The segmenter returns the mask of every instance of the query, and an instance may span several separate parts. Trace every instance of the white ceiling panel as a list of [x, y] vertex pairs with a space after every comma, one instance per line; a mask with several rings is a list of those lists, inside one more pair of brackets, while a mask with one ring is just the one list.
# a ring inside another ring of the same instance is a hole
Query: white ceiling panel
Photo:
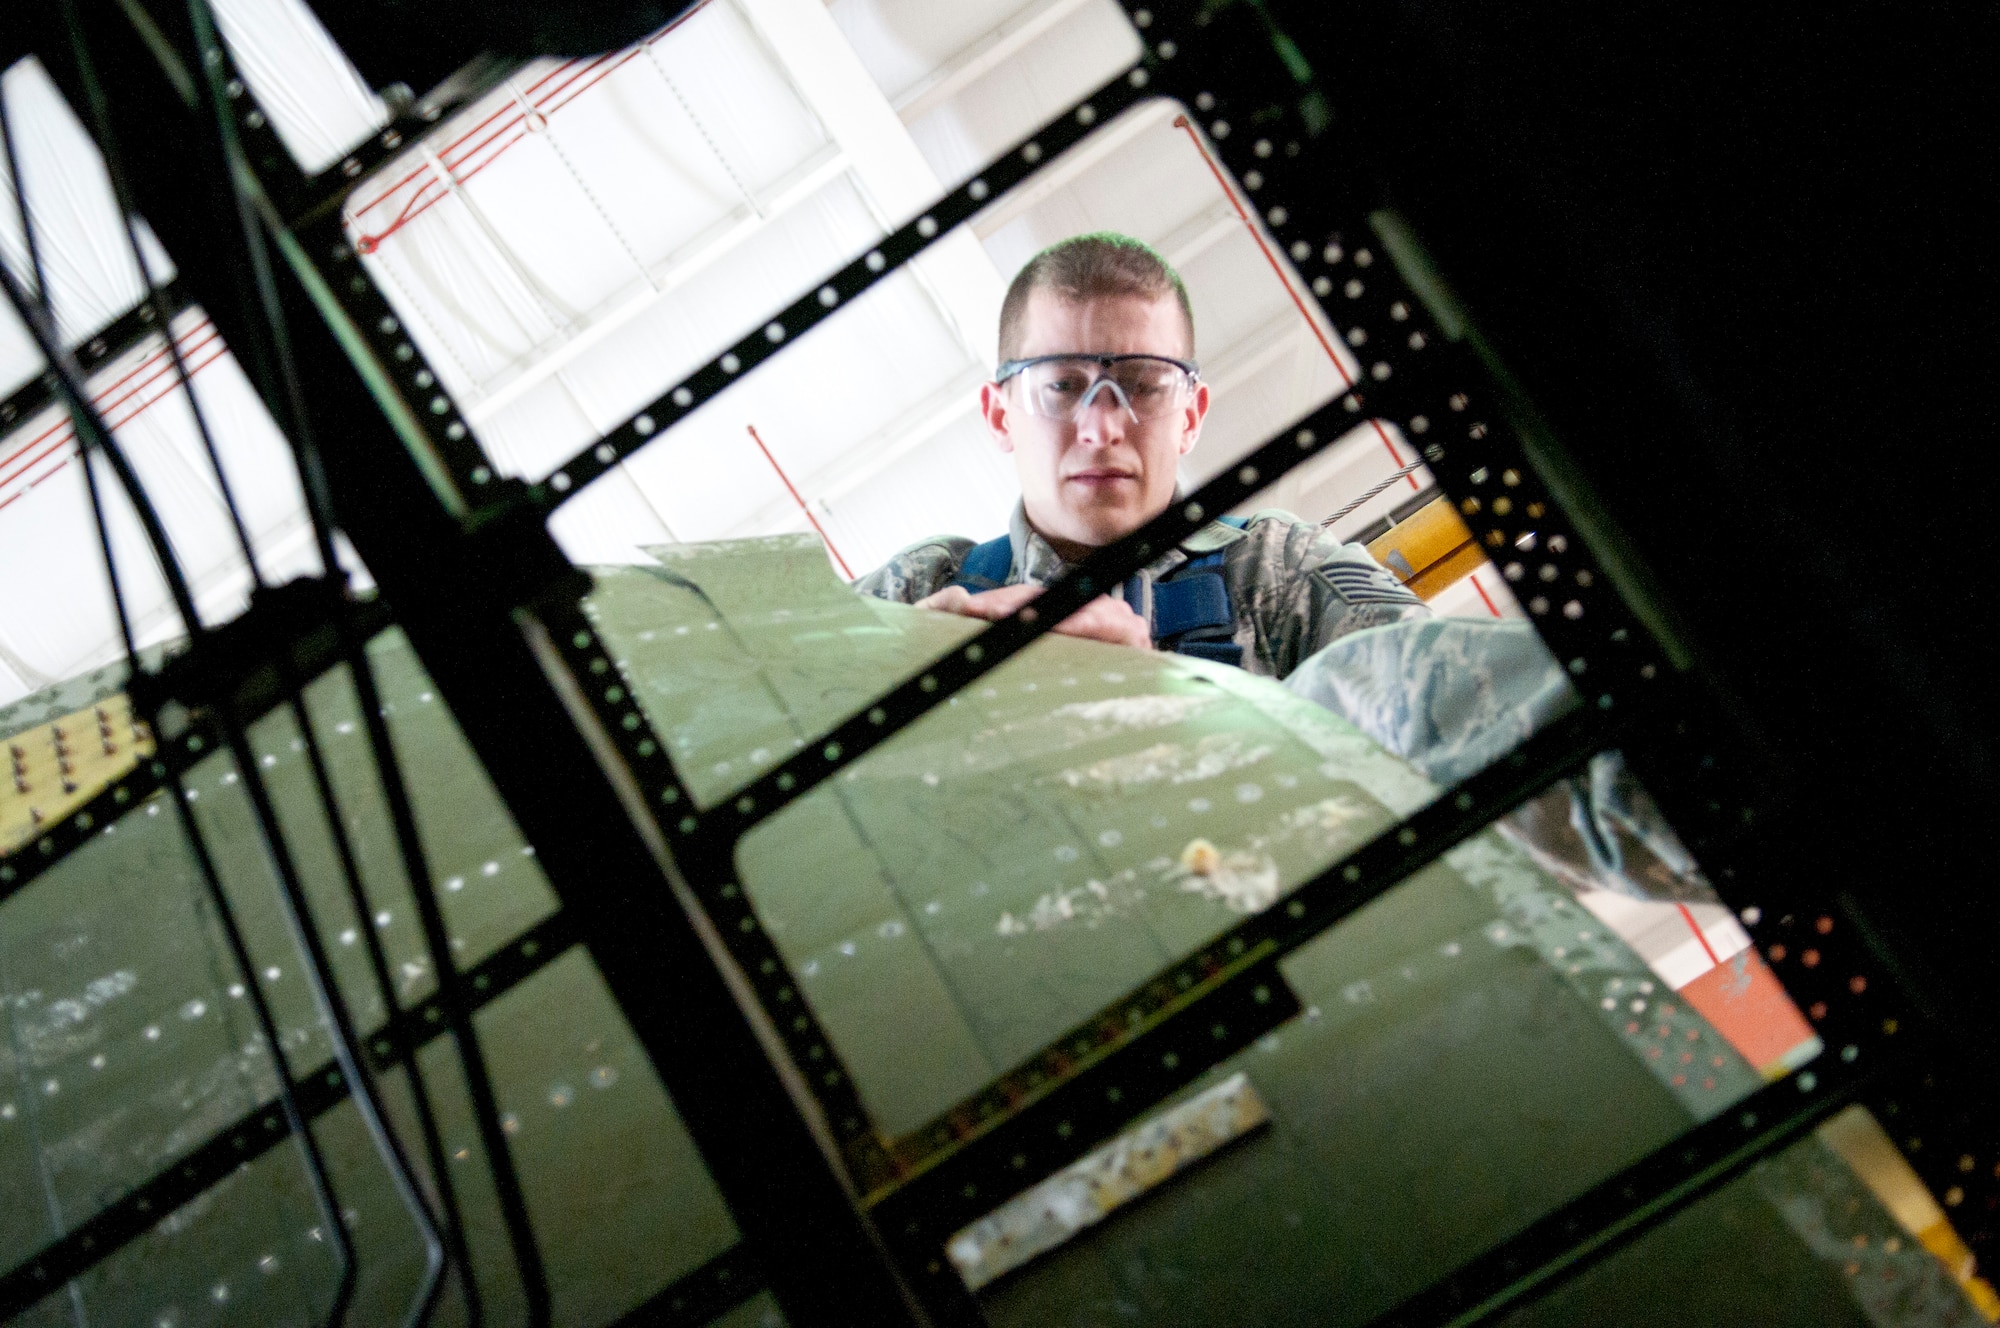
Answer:
[[1043, 6], [1046, 0], [962, 0], [944, 5], [931, 0], [833, 0], [826, 6], [856, 56], [891, 101], [908, 95], [961, 52], [974, 47], [991, 34], [1004, 31]]
[[386, 242], [361, 259], [401, 313], [414, 341], [446, 386], [456, 394], [469, 393], [553, 337], [562, 324], [549, 299], [536, 289], [533, 275], [511, 257], [473, 209], [449, 195], [415, 215]]
[[1141, 54], [1141, 41], [1115, 0], [1088, 0], [1087, 4], [1055, 0], [1030, 11], [1051, 15], [1056, 21], [1045, 29], [1023, 27], [1035, 35], [1005, 60], [988, 65], [973, 59], [960, 66], [968, 79], [942, 84], [903, 108], [913, 137], [941, 180], [953, 184], [968, 178], [985, 164], [1135, 63]]
[[386, 106], [368, 87], [306, 5], [265, 0], [211, 0], [218, 29], [243, 77], [283, 143], [307, 174], [318, 174], [390, 121]]
[[968, 409], [929, 441], [895, 460], [866, 484], [828, 501], [819, 519], [857, 576], [877, 567], [900, 549], [925, 538], [947, 533], [981, 541], [1004, 533], [1019, 490], [1011, 460], [994, 445], [974, 411]]
[[889, 279], [801, 338], [790, 349], [702, 407], [626, 464], [665, 519], [688, 540], [736, 535], [745, 516], [784, 495], [784, 486], [747, 434], [753, 425], [794, 484], [809, 498], [816, 495], [815, 477], [866, 439], [880, 435], [932, 396], [936, 383], [958, 377], [971, 363], [913, 274], [901, 273]]
[[712, 0], [650, 46], [651, 58], [680, 92], [716, 151], [755, 193], [769, 189], [793, 167], [828, 144], [827, 132], [747, 17], [732, 0]]
[[547, 377], [510, 401], [507, 409], [477, 427], [477, 439], [498, 472], [508, 475], [542, 477], [616, 421], [587, 410], [566, 371]]
[[[616, 421], [623, 419], [750, 331], [830, 271], [846, 263], [880, 236], [879, 230], [851, 181], [842, 176], [761, 230], [729, 258], [694, 275], [669, 298], [658, 300], [607, 340], [575, 359], [568, 370], [578, 389]], [[803, 344], [779, 358], [775, 369], [806, 353]], [[922, 330], [928, 334], [938, 326], [934, 310]]]
[[[144, 278], [132, 254], [107, 173], [91, 139], [38, 60], [29, 57], [8, 68], [0, 78], [15, 136], [15, 145], [59, 335], [72, 347], [136, 304], [145, 292]], [[43, 360], [11, 308], [0, 308], [0, 391], [11, 392], [40, 372]], [[0, 205], [0, 258], [29, 291], [36, 287], [10, 178], [4, 205]], [[140, 225], [140, 241], [155, 279], [169, 281], [175, 271], [149, 230]]]
[[[1317, 342], [1296, 327], [1286, 327], [1271, 339], [1268, 352], [1243, 359], [1243, 372], [1234, 372], [1228, 357], [1204, 367], [1205, 376], [1212, 375], [1212, 407], [1196, 449], [1188, 456], [1184, 471], [1195, 484], [1205, 482], [1288, 426], [1335, 396], [1341, 384]], [[1269, 505], [1259, 500], [1252, 507]]]

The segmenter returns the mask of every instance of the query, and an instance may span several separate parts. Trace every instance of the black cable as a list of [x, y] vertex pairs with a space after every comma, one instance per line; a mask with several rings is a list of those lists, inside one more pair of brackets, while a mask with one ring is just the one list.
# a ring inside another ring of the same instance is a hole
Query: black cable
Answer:
[[[368, 735], [370, 748], [444, 1005], [527, 1308], [533, 1328], [549, 1323], [551, 1311], [546, 1271], [504, 1133], [490, 1073], [466, 1011], [470, 1008], [463, 978], [454, 961], [423, 848], [364, 643], [351, 637], [351, 624], [342, 619], [342, 643]], [[265, 332], [270, 339], [265, 360], [277, 376], [268, 398], [288, 416], [282, 429], [293, 450], [316, 540], [329, 577], [337, 571], [332, 535], [335, 525], [323, 463], [312, 434], [257, 207], [247, 195], [236, 169], [244, 162], [224, 82], [226, 58], [205, 0], [189, 0], [189, 13], [224, 153]], [[449, 1175], [440, 1171], [438, 1189], [472, 1325], [481, 1322], [482, 1309]], [[422, 1077], [412, 1068], [413, 1086]]]
[[[281, 1102], [288, 1128], [300, 1143], [307, 1160], [309, 1182], [333, 1241], [339, 1273], [326, 1323], [342, 1324], [353, 1297], [359, 1264], [317, 1140], [293, 1093], [293, 1071], [267, 1000], [258, 981], [256, 969], [192, 810], [180, 775], [169, 775], [166, 791], [175, 808], [234, 961], [242, 975], [242, 983], [263, 1037], [271, 1049]], [[350, 1077], [350, 1090], [357, 1087]]]
[[204, 414], [194, 396], [190, 375], [172, 325], [173, 310], [148, 267], [137, 233], [136, 207], [130, 195], [104, 95], [72, 2], [64, 1], [63, 11], [70, 38], [72, 59], [84, 94], [121, 223], [136, 270], [161, 331], [180, 386], [188, 403], [199, 437], [217, 481], [219, 492], [254, 586], [261, 590], [266, 584], [257, 563], [252, 542]]
[[[4, 143], [6, 165], [22, 224], [38, 306], [52, 324], [52, 306], [35, 227], [30, 221], [11, 118], [4, 96], [0, 91], [0, 143]], [[129, 669], [136, 671], [138, 665], [136, 644], [105, 520], [100, 490], [92, 462], [79, 437], [79, 458], [85, 479], [113, 602]]]
[[[317, 1143], [295, 1098], [289, 1064], [274, 1020], [255, 975], [255, 969], [198, 827], [194, 822], [179, 775], [171, 775], [167, 783], [198, 868], [277, 1071], [277, 1089], [287, 1126], [302, 1148], [309, 1186], [331, 1236], [338, 1271], [332, 1321], [343, 1318], [356, 1280], [356, 1258], [341, 1218], [340, 1204]], [[55, 336], [48, 289], [22, 184], [14, 160], [12, 131], [4, 96], [0, 96], [0, 135], [5, 138], [19, 212], [33, 262], [39, 299], [31, 306], [10, 271], [0, 263], [0, 286], [36, 341], [69, 406], [130, 673], [136, 676], [140, 667], [129, 611], [123, 593], [89, 449], [93, 440], [104, 449], [123, 479], [130, 473], [109, 443], [109, 434], [81, 391], [80, 377]], [[133, 484], [135, 504], [168, 565], [162, 567], [193, 638], [202, 630], [156, 515]]]
[[[357, 1050], [353, 1019], [325, 956], [304, 890], [282, 839], [282, 829], [239, 725], [224, 715], [225, 734], [237, 760], [279, 878], [288, 918], [335, 1038], [336, 1057], [349, 1079], [356, 1106], [405, 1206], [418, 1229], [424, 1247], [425, 1271], [405, 1319], [413, 1325], [430, 1321], [446, 1266], [446, 1247], [438, 1223], [386, 1113], [370, 1071]], [[266, 588], [245, 524], [171, 327], [168, 307], [139, 246], [134, 211], [104, 94], [73, 4], [63, 4], [77, 74], [89, 106], [133, 261], [163, 328], [177, 376], [215, 476], [254, 586], [260, 591]], [[334, 841], [348, 895], [362, 922], [372, 971], [390, 1018], [398, 1010], [393, 983], [378, 937], [367, 922], [372, 912], [321, 751], [287, 653], [279, 651], [280, 673]], [[424, 1142], [440, 1186], [446, 1184], [444, 1152], [430, 1098], [418, 1074], [409, 1080]], [[453, 1244], [463, 1249], [462, 1235]]]
[[[473, 1003], [463, 974], [450, 958], [448, 936], [386, 721], [376, 681], [364, 650], [358, 643], [351, 645], [350, 674], [369, 735], [371, 751], [390, 811], [404, 868], [440, 986], [440, 994], [459, 1061], [527, 1307], [529, 1325], [540, 1328], [550, 1322], [551, 1304], [546, 1272], [530, 1220], [525, 1195], [512, 1162], [491, 1077], [469, 1015]], [[469, 1261], [464, 1279], [468, 1299], [475, 1295]], [[469, 1314], [476, 1323], [478, 1308], [474, 1299]], [[417, 1061], [412, 1058], [411, 1075], [417, 1076]]]
[[236, 130], [221, 72], [227, 55], [220, 42], [210, 10], [203, 0], [189, 0], [189, 16], [208, 91], [238, 227], [248, 257], [252, 284], [270, 342], [258, 359], [278, 381], [266, 384], [266, 400], [274, 405], [281, 402], [287, 416], [285, 434], [291, 445], [325, 574], [332, 578], [341, 574], [333, 541], [332, 501], [321, 455], [308, 428], [304, 395], [293, 359], [269, 255], [257, 209], [236, 172], [249, 170]]
[[280, 888], [279, 897], [293, 941], [306, 961], [305, 971], [317, 1005], [326, 1018], [336, 1064], [346, 1078], [353, 1103], [389, 1173], [401, 1201], [419, 1227], [426, 1245], [427, 1263], [425, 1281], [407, 1319], [412, 1323], [427, 1320], [442, 1269], [443, 1247], [436, 1224], [414, 1172], [387, 1117], [373, 1073], [361, 1053], [352, 1018], [338, 990], [297, 868], [286, 846], [275, 807], [261, 778], [257, 776], [255, 756], [242, 729], [232, 722], [224, 725], [224, 738], [234, 758]]
[[[287, 663], [284, 682], [291, 695], [290, 708], [325, 815], [348, 896], [355, 913], [373, 979], [383, 1001], [385, 1026], [402, 1012], [381, 940], [372, 921], [372, 906], [365, 889], [344, 817], [296, 678]], [[437, 1227], [437, 1216], [425, 1205], [425, 1215], [433, 1225], [424, 1233], [426, 1270], [405, 1322], [412, 1325], [429, 1322], [447, 1265], [448, 1244], [463, 1246], [462, 1233], [456, 1242], [446, 1242]], [[439, 1190], [445, 1189], [446, 1155], [428, 1090], [414, 1063], [406, 1076], [425, 1151]]]
[[29, 298], [9, 269], [0, 263], [0, 286], [34, 339], [45, 360], [71, 418], [81, 450], [86, 456], [94, 449], [103, 454], [133, 506], [190, 640], [198, 640], [204, 630], [194, 606], [191, 592], [157, 512], [121, 450], [88, 399], [83, 375], [56, 335], [52, 319]]

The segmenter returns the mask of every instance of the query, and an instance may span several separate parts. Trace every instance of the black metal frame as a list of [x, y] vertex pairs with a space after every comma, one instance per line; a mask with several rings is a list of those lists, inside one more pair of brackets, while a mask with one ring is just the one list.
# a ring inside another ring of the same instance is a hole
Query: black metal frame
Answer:
[[[158, 333], [155, 300], [149, 296], [139, 301], [100, 328], [80, 340], [73, 353], [78, 365], [86, 373], [93, 372]], [[51, 376], [44, 372], [20, 386], [0, 402], [0, 442], [38, 416], [43, 411], [61, 403]], [[167, 284], [160, 293], [175, 317], [191, 305], [178, 279]]]
[[[1248, 15], [1180, 0], [1128, 10], [1147, 43], [1145, 57], [535, 485], [499, 479], [339, 231], [339, 202], [423, 124], [393, 125], [320, 180], [303, 180], [219, 51], [209, 66], [274, 209], [266, 221], [296, 280], [282, 291], [302, 355], [344, 356], [359, 372], [315, 383], [305, 405], [314, 427], [352, 438], [356, 460], [326, 462], [337, 509], [556, 882], [566, 908], [395, 1024], [369, 1048], [378, 1068], [406, 1062], [417, 1046], [577, 941], [589, 945], [694, 1132], [773, 1289], [797, 1320], [909, 1313], [873, 1229], [934, 1321], [973, 1321], [978, 1313], [937, 1254], [945, 1234], [1086, 1149], [1290, 1012], [1275, 960], [1605, 748], [1624, 748], [1732, 899], [1732, 858], [1768, 802], [1717, 783], [1761, 760], [1738, 733], [1707, 730], [1713, 699], [1675, 672], [1637, 620], [1550, 489], [1574, 493], [1569, 475], [1544, 476], [1516, 437], [1534, 421], [1401, 277], [1365, 213], [1323, 204], [1345, 161], [1324, 132], [1325, 99], [1290, 77], [1262, 27]], [[901, 1140], [878, 1135], [734, 877], [733, 852], [742, 835], [1030, 643], [1082, 603], [1368, 418], [1402, 427], [1511, 581], [1524, 581], [1537, 626], [1586, 694], [1582, 710], [1133, 993], [958, 1108]], [[698, 809], [578, 607], [584, 588], [548, 541], [544, 518], [574, 493], [1119, 112], [1154, 94], [1178, 97], [1335, 326], [1378, 348], [1363, 380], [1157, 520], [1078, 566], [1030, 610], [991, 627], [713, 807]], [[1471, 1320], [1517, 1302], [1708, 1190], [1857, 1094], [1891, 1117], [1940, 1112], [1893, 1084], [1931, 1064], [1914, 1011], [1852, 915], [1762, 862], [1758, 940], [1814, 915], [1829, 918], [1823, 968], [1784, 974], [1835, 1052], [1563, 1208], [1383, 1317], [1383, 1324]], [[279, 1126], [258, 1113], [0, 1281], [0, 1309], [103, 1256]], [[16, 890], [172, 771], [196, 729], [0, 867]], [[219, 156], [198, 185], [143, 170], [134, 192], [170, 247], [217, 204]], [[92, 31], [125, 75], [122, 112], [173, 110], [143, 52], [107, 10]], [[772, 1165], [741, 1155], [745, 1101], [790, 1114], [789, 1145], [758, 1144], [817, 1178], [774, 1188]], [[534, 807], [548, 786], [490, 705], [506, 696], [518, 726], [575, 781], [558, 815]], [[680, 1036], [646, 1011], [669, 987], [720, 1016], [715, 1037]], [[584, 882], [621, 869], [680, 892], [609, 908]], [[211, 294], [212, 313], [235, 344], [261, 341], [246, 301]], [[299, 1100], [325, 1111], [347, 1088], [301, 1076]], [[214, 263], [189, 262], [189, 289], [222, 290]], [[868, 1216], [850, 1198], [819, 1128], [829, 1130]], [[783, 1231], [826, 1219], [809, 1252]], [[160, 17], [191, 57], [195, 35]], [[665, 976], [653, 945], [684, 964]], [[284, 417], [269, 377], [259, 387]]]

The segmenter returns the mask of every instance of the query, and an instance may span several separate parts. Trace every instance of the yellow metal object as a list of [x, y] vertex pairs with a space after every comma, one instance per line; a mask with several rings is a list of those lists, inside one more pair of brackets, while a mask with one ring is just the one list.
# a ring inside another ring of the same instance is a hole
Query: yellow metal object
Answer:
[[134, 716], [129, 698], [119, 693], [93, 706], [21, 732], [7, 740], [8, 778], [0, 786], [0, 856], [10, 854], [39, 834], [42, 829], [69, 814], [154, 751], [153, 737], [145, 723]]
[[1428, 600], [1473, 571], [1486, 559], [1472, 534], [1453, 509], [1449, 500], [1439, 497], [1367, 545], [1369, 553], [1420, 598]]
[[1956, 1231], [1941, 1206], [1867, 1108], [1854, 1105], [1829, 1120], [1817, 1130], [1821, 1141], [1842, 1157], [1902, 1227], [1941, 1262], [1989, 1322], [2000, 1322], [2000, 1300], [1989, 1281], [1978, 1273], [1973, 1253]]

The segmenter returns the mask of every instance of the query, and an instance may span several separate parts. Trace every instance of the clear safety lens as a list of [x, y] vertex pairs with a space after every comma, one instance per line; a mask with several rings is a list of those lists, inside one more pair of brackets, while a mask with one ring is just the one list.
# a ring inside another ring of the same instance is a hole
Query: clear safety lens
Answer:
[[1187, 369], [1171, 360], [1146, 356], [1123, 357], [1110, 360], [1080, 356], [1038, 360], [1023, 367], [1018, 374], [1023, 396], [1031, 411], [1042, 418], [1066, 422], [1077, 421], [1094, 402], [1107, 395], [1116, 398], [1105, 405], [1125, 411], [1134, 421], [1149, 421], [1165, 416], [1184, 403], [1184, 393], [1192, 381]]

